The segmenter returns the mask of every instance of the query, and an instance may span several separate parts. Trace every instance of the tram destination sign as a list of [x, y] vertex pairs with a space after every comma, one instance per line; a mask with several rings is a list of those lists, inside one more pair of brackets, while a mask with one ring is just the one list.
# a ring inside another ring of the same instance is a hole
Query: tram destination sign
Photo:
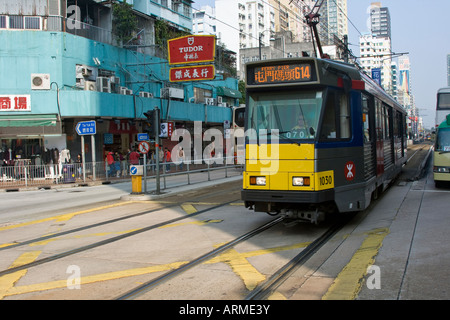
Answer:
[[257, 85], [260, 84], [277, 84], [297, 82], [307, 82], [312, 80], [312, 68], [310, 64], [301, 63], [303, 64], [296, 63], [298, 64], [286, 64], [274, 65], [256, 66], [249, 69], [248, 78], [248, 83]]

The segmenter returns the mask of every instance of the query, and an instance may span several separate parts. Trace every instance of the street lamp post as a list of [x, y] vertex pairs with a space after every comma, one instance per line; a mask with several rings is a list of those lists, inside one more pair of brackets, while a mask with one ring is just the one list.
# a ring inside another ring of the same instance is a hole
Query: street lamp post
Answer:
[[262, 60], [262, 52], [261, 54], [262, 46], [262, 39], [263, 33], [267, 31], [271, 31], [270, 29], [266, 29], [259, 33], [259, 60]]

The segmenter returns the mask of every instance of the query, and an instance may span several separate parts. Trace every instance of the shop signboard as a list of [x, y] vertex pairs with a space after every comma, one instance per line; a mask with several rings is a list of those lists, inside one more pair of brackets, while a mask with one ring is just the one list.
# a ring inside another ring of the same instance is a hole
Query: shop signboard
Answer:
[[196, 65], [198, 66], [176, 67], [170, 69], [170, 81], [173, 82], [193, 81], [198, 80], [210, 80], [214, 79], [215, 75], [214, 65]]
[[169, 64], [178, 64], [201, 63], [214, 61], [215, 55], [215, 44], [216, 40], [214, 35], [190, 35], [168, 40]]

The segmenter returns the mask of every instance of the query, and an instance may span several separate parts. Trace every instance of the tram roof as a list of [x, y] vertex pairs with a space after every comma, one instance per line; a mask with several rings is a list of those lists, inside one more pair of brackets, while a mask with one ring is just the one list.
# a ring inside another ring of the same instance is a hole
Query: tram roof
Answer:
[[442, 87], [444, 88], [440, 88], [438, 91], [438, 93], [450, 93], [450, 87]]
[[[302, 57], [298, 58], [269, 59], [267, 60], [248, 62], [246, 65], [246, 76], [248, 76], [248, 69], [260, 66], [266, 66], [286, 64], [296, 64], [309, 63], [314, 66], [317, 73], [317, 79], [314, 81], [301, 83], [302, 85], [315, 84], [330, 86], [342, 86], [344, 76], [351, 79], [349, 80], [364, 81], [365, 85], [364, 90], [380, 99], [381, 100], [404, 111], [406, 109], [400, 104], [382, 88], [371, 78], [366, 74], [362, 73], [355, 65], [333, 60], [310, 57]], [[300, 83], [281, 83], [274, 85], [282, 87], [293, 85], [297, 85]], [[258, 86], [249, 86], [246, 78], [246, 83], [247, 87], [264, 87], [264, 85]]]

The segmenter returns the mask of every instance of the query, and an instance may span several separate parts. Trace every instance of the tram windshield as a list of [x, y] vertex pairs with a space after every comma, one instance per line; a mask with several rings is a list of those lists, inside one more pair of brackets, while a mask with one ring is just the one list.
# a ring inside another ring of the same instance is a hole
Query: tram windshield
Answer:
[[[247, 128], [252, 130], [250, 136], [256, 133], [257, 138], [264, 138], [268, 135], [277, 135], [280, 141], [305, 140], [314, 140], [316, 135], [323, 100], [322, 91], [310, 91], [296, 92], [284, 92], [250, 93], [248, 105], [248, 123]], [[278, 130], [277, 134], [274, 130]]]
[[444, 152], [450, 152], [450, 128], [439, 128], [437, 133], [435, 147], [435, 151]]
[[439, 93], [438, 96], [437, 110], [449, 110], [450, 108], [450, 92], [446, 92], [444, 93]]

